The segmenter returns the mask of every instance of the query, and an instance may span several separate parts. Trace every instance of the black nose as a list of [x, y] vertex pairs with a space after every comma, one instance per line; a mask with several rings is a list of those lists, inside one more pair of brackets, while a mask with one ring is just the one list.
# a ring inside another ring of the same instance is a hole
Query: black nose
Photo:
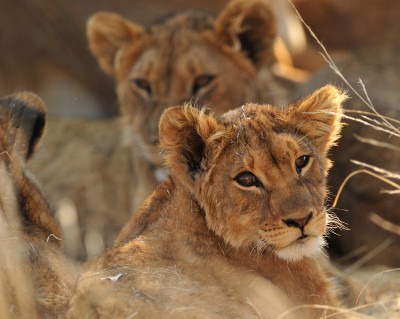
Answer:
[[311, 219], [312, 217], [312, 212], [305, 216], [307, 217], [296, 219], [283, 219], [283, 221], [287, 226], [292, 227], [296, 227], [302, 229], [306, 226]]

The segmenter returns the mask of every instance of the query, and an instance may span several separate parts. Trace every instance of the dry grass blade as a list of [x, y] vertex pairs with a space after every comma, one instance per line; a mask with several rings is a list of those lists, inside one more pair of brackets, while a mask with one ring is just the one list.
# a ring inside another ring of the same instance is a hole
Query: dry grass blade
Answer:
[[356, 308], [350, 309], [346, 309], [342, 308], [323, 305], [300, 305], [286, 311], [280, 315], [277, 319], [293, 318], [293, 314], [297, 311], [299, 310], [310, 309], [320, 309], [325, 310], [331, 312], [331, 314], [327, 314], [322, 317], [321, 318], [321, 319], [332, 318], [338, 317], [340, 314], [340, 318], [343, 318], [343, 315], [350, 315], [345, 318], [350, 318], [354, 319], [359, 318], [372, 318], [368, 316], [357, 312], [356, 311], [364, 307], [366, 307], [369, 305], [361, 306]]
[[[306, 309], [321, 309], [331, 312], [325, 315], [320, 319], [335, 318], [348, 318], [355, 319], [359, 318], [370, 319], [377, 318], [374, 316], [361, 313], [359, 311], [366, 310], [372, 308], [376, 306], [385, 307], [385, 304], [398, 301], [397, 298], [393, 298], [384, 302], [380, 301], [375, 302], [353, 307], [354, 308], [347, 309], [336, 307], [321, 305], [301, 305], [288, 310], [279, 316], [277, 319], [293, 318], [293, 315], [296, 311]], [[384, 271], [374, 275], [367, 283], [363, 288], [359, 295], [357, 299], [356, 304], [357, 305], [359, 299], [364, 292], [368, 286], [374, 279], [379, 277], [386, 273], [400, 270], [400, 269], [389, 269], [391, 270]]]
[[359, 141], [363, 143], [378, 147], [386, 148], [393, 151], [398, 152], [400, 152], [400, 147], [392, 144], [380, 141], [375, 139], [369, 138], [365, 138], [360, 136], [356, 134], [354, 134], [354, 137]]
[[344, 114], [343, 113], [342, 118], [352, 120], [350, 121], [358, 122], [367, 126], [369, 126], [375, 129], [375, 130], [387, 133], [392, 136], [395, 136], [400, 138], [400, 132], [399, 134], [388, 129], [384, 126], [385, 127], [381, 127], [384, 125], [375, 125], [367, 121], [360, 118], [355, 118]]
[[366, 105], [371, 109], [374, 114], [382, 120], [383, 124], [392, 130], [392, 134], [396, 133], [396, 136], [400, 136], [400, 130], [395, 127], [380, 114], [376, 110], [371, 101], [365, 87], [363, 81], [359, 78], [359, 83], [365, 96], [362, 96], [349, 82], [344, 76], [335, 63], [328, 52], [325, 47], [316, 35], [311, 28], [304, 20], [301, 16], [297, 9], [294, 5], [291, 0], [288, 0], [292, 6], [297, 16], [301, 22], [305, 27], [313, 38], [321, 48], [323, 52], [320, 52], [321, 55], [328, 64], [330, 68], [334, 71], [358, 98]]
[[344, 181], [342, 183], [338, 191], [334, 201], [332, 205], [333, 208], [335, 208], [337, 204], [341, 194], [345, 186], [350, 179], [355, 176], [362, 173], [365, 174], [370, 175], [394, 187], [395, 188], [400, 189], [400, 185], [392, 181], [391, 180], [371, 171], [366, 169], [362, 169], [355, 171], [348, 175]]
[[368, 246], [364, 245], [363, 245], [345, 255], [340, 257], [336, 259], [336, 262], [339, 264], [345, 264], [357, 257], [362, 255], [368, 251]]
[[398, 195], [400, 194], [400, 190], [382, 190], [381, 193], [384, 194], [394, 195]]
[[[377, 112], [370, 99], [368, 93], [364, 84], [362, 80], [360, 79], [359, 78], [359, 83], [361, 86], [363, 92], [368, 102], [367, 104], [371, 109], [386, 125], [389, 128], [398, 134], [400, 134], [400, 130], [393, 126], [390, 122], [386, 120], [386, 118], [381, 115]], [[343, 78], [343, 75], [340, 76]]]
[[[370, 169], [378, 173], [382, 176], [386, 178], [396, 179], [400, 179], [400, 174], [377, 167], [369, 164], [354, 160], [351, 160], [351, 162], [357, 165], [362, 166], [366, 168]], [[395, 188], [400, 190], [400, 185], [396, 183], [392, 183], [391, 185]]]
[[[32, 286], [29, 278], [21, 266], [26, 260], [26, 252], [24, 248], [23, 242], [20, 237], [18, 232], [11, 230], [11, 224], [19, 224], [19, 220], [14, 220], [10, 224], [0, 217], [0, 237], [3, 239], [0, 243], [0, 315], [1, 319], [22, 318], [38, 318], [35, 308], [34, 296]], [[0, 208], [0, 216], [4, 216], [5, 212]], [[8, 242], [11, 238], [12, 242]]]
[[[377, 117], [378, 115], [375, 113], [374, 113], [367, 111], [359, 110], [345, 109], [343, 110], [345, 114], [352, 113], [364, 115], [373, 116]], [[389, 121], [393, 122], [394, 123], [400, 124], [400, 120], [398, 120], [388, 116], [384, 116], [382, 115], [378, 117], [382, 117]]]
[[350, 274], [354, 272], [360, 268], [378, 255], [390, 246], [394, 241], [394, 238], [395, 237], [391, 236], [387, 238], [372, 250], [370, 251], [359, 259], [344, 270], [343, 272], [347, 274]]
[[355, 305], [357, 305], [360, 299], [362, 294], [366, 291], [367, 288], [373, 280], [374, 280], [381, 277], [383, 275], [390, 272], [400, 271], [400, 268], [393, 268], [395, 269], [391, 269], [380, 272], [371, 277], [368, 281], [364, 286], [360, 292], [355, 302]]
[[387, 231], [397, 235], [400, 236], [400, 226], [393, 223], [383, 218], [377, 214], [375, 213], [371, 213], [368, 217], [373, 223]]

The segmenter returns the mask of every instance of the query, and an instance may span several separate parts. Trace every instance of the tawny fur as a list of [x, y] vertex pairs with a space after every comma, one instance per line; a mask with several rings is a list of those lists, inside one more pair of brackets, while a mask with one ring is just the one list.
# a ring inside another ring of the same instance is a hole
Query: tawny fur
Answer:
[[[283, 109], [265, 105], [248, 104], [225, 114], [220, 118], [189, 106], [166, 109], [160, 121], [160, 143], [165, 153], [166, 165], [171, 174], [140, 207], [119, 235], [113, 248], [109, 249], [98, 259], [91, 262], [88, 270], [81, 277], [67, 317], [72, 318], [210, 318], [276, 318], [285, 311], [297, 305], [338, 305], [333, 290], [318, 263], [322, 238], [326, 232], [327, 213], [324, 206], [326, 191], [325, 181], [330, 164], [326, 151], [337, 141], [340, 130], [341, 104], [346, 96], [333, 86], [326, 86], [310, 96]], [[318, 318], [325, 312], [311, 307], [305, 310], [293, 312], [288, 318]], [[238, 176], [245, 172], [254, 174], [258, 181], [248, 186], [238, 183]], [[298, 171], [296, 164], [303, 155], [309, 155], [309, 162]], [[302, 226], [294, 227], [290, 220], [302, 221], [305, 216], [310, 217]]]
[[1, 299], [0, 314], [1, 318], [58, 318], [64, 316], [74, 289], [78, 275], [78, 268], [64, 255], [64, 244], [59, 226], [56, 222], [47, 203], [44, 199], [38, 186], [25, 166], [25, 160], [31, 156], [44, 130], [46, 110], [42, 101], [35, 94], [24, 92], [0, 100], [0, 238], [0, 295]]
[[161, 158], [158, 143], [158, 120], [166, 107], [190, 101], [194, 104], [208, 107], [218, 114], [248, 102], [284, 103], [286, 92], [281, 86], [281, 82], [272, 74], [271, 67], [274, 59], [272, 47], [275, 39], [276, 27], [272, 11], [264, 0], [238, 0], [229, 4], [215, 19], [204, 13], [193, 11], [177, 15], [160, 24], [145, 28], [115, 14], [103, 12], [89, 18], [87, 30], [89, 47], [104, 71], [114, 78], [122, 117], [121, 121], [92, 122], [86, 121], [54, 121], [50, 123], [49, 134], [41, 150], [30, 165], [40, 181], [51, 204], [56, 207], [66, 199], [72, 201], [78, 213], [78, 225], [82, 232], [76, 245], [71, 242], [70, 251], [76, 256], [83, 258], [87, 255], [84, 239], [90, 231], [103, 237], [106, 246], [110, 246], [117, 233], [132, 212], [165, 175], [161, 168]]

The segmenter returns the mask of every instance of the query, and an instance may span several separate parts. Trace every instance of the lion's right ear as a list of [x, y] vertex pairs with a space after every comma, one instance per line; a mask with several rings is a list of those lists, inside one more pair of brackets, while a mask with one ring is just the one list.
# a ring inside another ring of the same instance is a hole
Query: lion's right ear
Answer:
[[238, 51], [243, 52], [247, 57], [256, 67], [261, 67], [269, 58], [272, 62], [273, 56], [273, 46], [276, 36], [276, 23], [274, 14], [271, 8], [268, 4], [266, 0], [234, 0], [229, 3], [216, 19], [216, 30], [222, 42]]
[[326, 154], [331, 147], [335, 145], [339, 137], [342, 126], [341, 120], [343, 111], [342, 104], [348, 97], [345, 91], [339, 89], [332, 85], [328, 84], [302, 99], [285, 109], [293, 126], [297, 131], [313, 141], [319, 152]]
[[159, 128], [160, 142], [161, 148], [165, 151], [167, 167], [171, 170], [172, 175], [173, 175], [188, 188], [192, 190], [192, 185], [198, 173], [203, 172], [203, 161], [206, 155], [207, 148], [218, 139], [222, 135], [223, 127], [212, 114], [206, 114], [204, 110], [199, 110], [191, 106], [186, 105], [182, 107], [173, 107], [166, 110], [161, 116]]
[[44, 132], [46, 124], [46, 108], [42, 99], [34, 93], [28, 92], [22, 92], [0, 99], [0, 122], [1, 128], [5, 129], [9, 137], [7, 147], [14, 148], [26, 159], [32, 155], [36, 148], [36, 147]]
[[116, 68], [118, 52], [124, 45], [139, 38], [144, 32], [142, 27], [127, 20], [116, 14], [104, 12], [100, 12], [92, 16], [87, 23], [87, 36], [90, 50], [97, 59], [100, 66], [109, 75], [114, 76]]

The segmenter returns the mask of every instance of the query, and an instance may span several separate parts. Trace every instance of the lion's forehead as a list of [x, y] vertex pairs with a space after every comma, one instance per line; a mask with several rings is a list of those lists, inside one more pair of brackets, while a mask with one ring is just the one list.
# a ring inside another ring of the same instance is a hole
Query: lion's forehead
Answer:
[[[206, 18], [198, 17], [193, 15], [191, 16], [178, 16], [174, 19], [170, 20], [165, 24], [153, 26], [147, 33], [147, 41], [143, 42], [154, 48], [157, 48], [160, 52], [164, 54], [164, 59], [168, 58], [172, 55], [179, 56], [196, 44], [200, 43], [204, 46], [207, 41], [203, 41], [215, 32], [211, 32], [214, 28], [211, 20]], [[133, 45], [137, 45], [137, 43], [132, 43]]]
[[[148, 77], [154, 81], [153, 85], [162, 85], [166, 83], [175, 84], [182, 78], [187, 81], [188, 76], [193, 76], [199, 74], [215, 74], [220, 68], [221, 59], [214, 55], [212, 50], [202, 43], [190, 43], [184, 46], [177, 43], [173, 45], [164, 46], [161, 42], [156, 45], [149, 47], [143, 51], [140, 57], [131, 69], [131, 76], [139, 75]], [[160, 77], [165, 79], [168, 81], [160, 81]], [[175, 81], [170, 81], [171, 77]]]
[[[189, 62], [193, 64], [200, 63], [206, 66], [210, 64], [216, 67], [215, 56], [206, 53], [215, 52], [209, 38], [213, 38], [214, 32], [208, 32], [214, 30], [214, 20], [210, 15], [196, 11], [190, 11], [186, 13], [177, 15], [151, 27], [147, 31], [147, 36], [145, 41], [141, 41], [142, 44], [141, 55], [148, 58], [140, 60], [144, 63], [152, 64], [154, 71], [163, 70], [162, 66], [167, 64], [171, 68], [175, 69], [186, 62]], [[138, 42], [131, 43], [132, 47], [137, 48]]]
[[[228, 117], [225, 117], [226, 122], [225, 122], [232, 132], [230, 133], [234, 135], [241, 144], [259, 146], [263, 145], [269, 149], [273, 150], [274, 146], [286, 146], [293, 149], [298, 145], [304, 146], [306, 139], [302, 136], [298, 134], [291, 124], [286, 123], [275, 113], [270, 113], [267, 107], [265, 110], [254, 112], [237, 112]], [[229, 112], [224, 115], [229, 115]]]
[[161, 31], [166, 32], [170, 34], [174, 34], [178, 33], [183, 30], [191, 30], [194, 32], [201, 32], [207, 30], [214, 29], [214, 18], [210, 15], [208, 13], [197, 10], [192, 10], [183, 13], [174, 15], [162, 20], [157, 24], [152, 26], [149, 30], [150, 33], [156, 33]]
[[285, 114], [280, 110], [275, 108], [270, 105], [266, 104], [263, 105], [259, 104], [246, 104], [234, 109], [227, 112], [221, 116], [221, 120], [228, 125], [235, 127], [240, 127], [240, 129], [251, 127], [258, 127], [267, 129], [272, 128], [283, 125], [280, 114], [281, 115]]
[[282, 169], [285, 167], [293, 166], [296, 159], [303, 155], [315, 155], [315, 150], [311, 142], [305, 137], [300, 135], [294, 130], [290, 126], [286, 126], [272, 116], [268, 115], [258, 115], [249, 117], [243, 116], [239, 119], [233, 118], [227, 124], [229, 128], [228, 139], [226, 139], [226, 151], [225, 156], [228, 156], [232, 165], [237, 166], [238, 170], [247, 169], [256, 172], [257, 170], [268, 172], [268, 175], [273, 174], [274, 168], [282, 173]]

